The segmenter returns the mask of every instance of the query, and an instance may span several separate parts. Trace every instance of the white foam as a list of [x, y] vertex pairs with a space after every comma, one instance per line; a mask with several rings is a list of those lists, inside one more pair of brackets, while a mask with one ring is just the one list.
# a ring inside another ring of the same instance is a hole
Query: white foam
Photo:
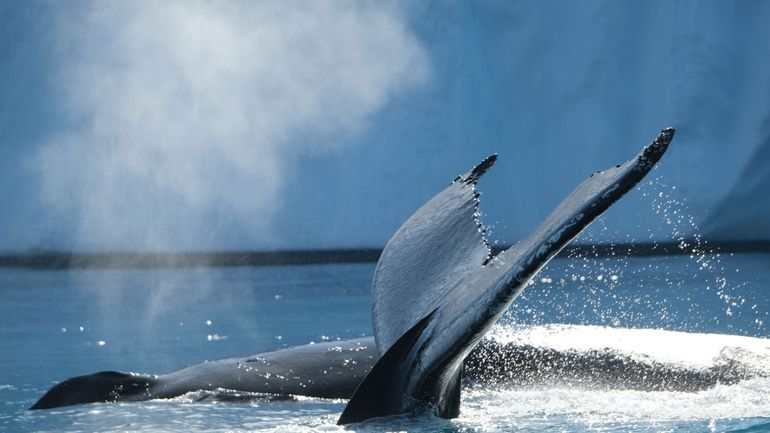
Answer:
[[489, 426], [510, 425], [512, 419], [518, 419], [518, 425], [534, 423], [550, 418], [566, 424], [577, 423], [585, 425], [635, 423], [633, 422], [654, 423], [677, 421], [689, 421], [770, 416], [770, 379], [755, 379], [731, 386], [720, 386], [696, 393], [678, 392], [647, 392], [623, 390], [613, 391], [592, 391], [569, 389], [523, 390], [473, 390], [463, 395], [461, 422], [481, 419]]
[[496, 325], [487, 337], [501, 343], [524, 344], [555, 349], [561, 351], [571, 350], [584, 351], [610, 348], [620, 353], [636, 356], [647, 357], [660, 362], [679, 363], [699, 367], [708, 367], [732, 353], [741, 353], [743, 358], [751, 357], [752, 367], [770, 372], [770, 340], [766, 339], [731, 335], [694, 333], [656, 329], [634, 329], [579, 325], [551, 324], [541, 326], [521, 327]]

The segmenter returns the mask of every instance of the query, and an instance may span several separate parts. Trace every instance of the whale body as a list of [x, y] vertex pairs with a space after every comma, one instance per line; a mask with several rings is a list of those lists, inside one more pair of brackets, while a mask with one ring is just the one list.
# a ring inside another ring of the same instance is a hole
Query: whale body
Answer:
[[[56, 385], [31, 408], [39, 409], [93, 401], [130, 401], [174, 397], [191, 391], [224, 389], [275, 395], [303, 395], [327, 398], [351, 398], [338, 421], [342, 424], [401, 413], [419, 405], [429, 405], [440, 417], [451, 418], [459, 415], [464, 369], [470, 380], [496, 383], [502, 377], [517, 378], [502, 366], [523, 353], [525, 362], [555, 357], [542, 351], [479, 343], [501, 314], [542, 267], [587, 226], [640, 181], [663, 156], [674, 134], [673, 128], [666, 128], [632, 160], [592, 175], [572, 192], [527, 238], [494, 256], [484, 236], [484, 229], [478, 219], [477, 181], [497, 160], [494, 154], [454, 181], [410, 217], [387, 244], [376, 267], [372, 290], [374, 339], [308, 345], [255, 355], [200, 364], [159, 377], [111, 371], [73, 378]], [[692, 383], [713, 383], [708, 377]], [[594, 356], [593, 365], [603, 360]]]
[[141, 401], [152, 399], [173, 398], [190, 392], [223, 390], [267, 394], [275, 397], [296, 395], [325, 398], [349, 398], [376, 361], [377, 353], [371, 337], [337, 342], [328, 342], [281, 349], [245, 357], [231, 358], [202, 363], [160, 376], [111, 371], [71, 378], [56, 385], [34, 404], [30, 409], [45, 409], [91, 402]]
[[[509, 388], [557, 387], [564, 388], [693, 392], [754, 378], [770, 376], [770, 369], [766, 364], [770, 348], [764, 340], [734, 337], [724, 341], [711, 341], [711, 336], [654, 330], [653, 340], [684, 347], [695, 338], [708, 339], [697, 343], [702, 347], [710, 346], [709, 362], [702, 364], [684, 363], [681, 356], [667, 360], [658, 359], [646, 348], [635, 345], [635, 351], [613, 345], [612, 340], [629, 338], [629, 330], [591, 327], [587, 326], [562, 326], [542, 341], [523, 338], [509, 342], [484, 338], [464, 361], [463, 387], [484, 386], [505, 386]], [[47, 409], [93, 402], [132, 402], [185, 396], [195, 401], [259, 401], [290, 400], [297, 396], [348, 400], [379, 358], [373, 336], [346, 340], [309, 344], [241, 357], [201, 363], [164, 375], [154, 375], [109, 371], [72, 378], [55, 385], [31, 409]], [[568, 339], [597, 341], [592, 347], [561, 347], [552, 340], [563, 340], [565, 334]], [[537, 328], [525, 328], [524, 336], [532, 334]]]

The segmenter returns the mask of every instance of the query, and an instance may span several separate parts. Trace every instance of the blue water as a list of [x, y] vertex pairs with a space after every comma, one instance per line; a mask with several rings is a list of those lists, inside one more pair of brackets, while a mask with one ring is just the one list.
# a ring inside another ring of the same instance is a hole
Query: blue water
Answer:
[[[338, 431], [334, 423], [346, 402], [301, 398], [292, 402], [194, 403], [188, 398], [138, 403], [95, 404], [45, 411], [25, 411], [53, 384], [68, 377], [108, 369], [161, 373], [202, 361], [267, 350], [281, 346], [371, 334], [369, 291], [374, 264], [339, 265], [161, 270], [85, 270], [63, 271], [0, 269], [0, 431], [175, 431]], [[769, 322], [770, 254], [710, 256], [705, 266], [697, 257], [673, 257], [589, 259], [557, 259], [544, 269], [502, 320], [503, 326], [522, 327], [555, 323], [674, 330], [767, 338]], [[375, 421], [352, 428], [364, 431], [459, 431], [478, 432], [527, 431], [770, 431], [770, 380], [758, 379], [695, 393], [648, 393], [632, 391], [477, 389], [464, 393], [461, 418], [449, 421], [420, 414]]]

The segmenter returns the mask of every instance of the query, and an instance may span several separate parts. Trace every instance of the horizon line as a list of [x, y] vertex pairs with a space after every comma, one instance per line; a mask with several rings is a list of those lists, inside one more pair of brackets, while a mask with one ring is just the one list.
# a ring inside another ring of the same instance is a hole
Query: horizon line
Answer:
[[[275, 266], [326, 264], [339, 263], [373, 263], [378, 261], [383, 248], [330, 248], [322, 249], [247, 250], [239, 251], [136, 252], [97, 252], [35, 251], [0, 254], [0, 268], [24, 268], [46, 270], [79, 269], [128, 269]], [[626, 256], [639, 257], [728, 253], [770, 253], [770, 240], [706, 242], [697, 243], [694, 239], [681, 242], [659, 242], [576, 244], [567, 246], [557, 254], [556, 258]], [[495, 254], [511, 246], [492, 247]]]

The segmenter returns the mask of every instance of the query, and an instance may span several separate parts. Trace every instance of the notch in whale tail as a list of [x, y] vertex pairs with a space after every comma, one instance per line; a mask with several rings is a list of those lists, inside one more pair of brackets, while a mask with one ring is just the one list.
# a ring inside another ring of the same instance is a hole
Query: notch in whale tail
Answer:
[[64, 381], [56, 385], [52, 388], [30, 408], [31, 410], [48, 409], [85, 403], [102, 402], [113, 402], [132, 399], [132, 397], [146, 397], [152, 387], [157, 383], [157, 379], [152, 376], [113, 371], [105, 371], [89, 375], [75, 377]]
[[451, 419], [459, 415], [460, 394], [459, 385], [462, 373], [462, 361], [537, 272], [580, 232], [644, 178], [666, 151], [674, 135], [674, 128], [664, 128], [652, 143], [626, 163], [593, 174], [563, 200], [529, 237], [493, 257], [478, 218], [478, 196], [475, 184], [497, 159], [495, 154], [456, 180], [415, 212], [394, 235], [383, 250], [375, 272], [372, 293], [372, 313], [376, 343], [382, 357], [362, 383], [349, 402], [338, 423], [343, 424], [405, 412], [409, 397], [435, 405], [439, 416]]

